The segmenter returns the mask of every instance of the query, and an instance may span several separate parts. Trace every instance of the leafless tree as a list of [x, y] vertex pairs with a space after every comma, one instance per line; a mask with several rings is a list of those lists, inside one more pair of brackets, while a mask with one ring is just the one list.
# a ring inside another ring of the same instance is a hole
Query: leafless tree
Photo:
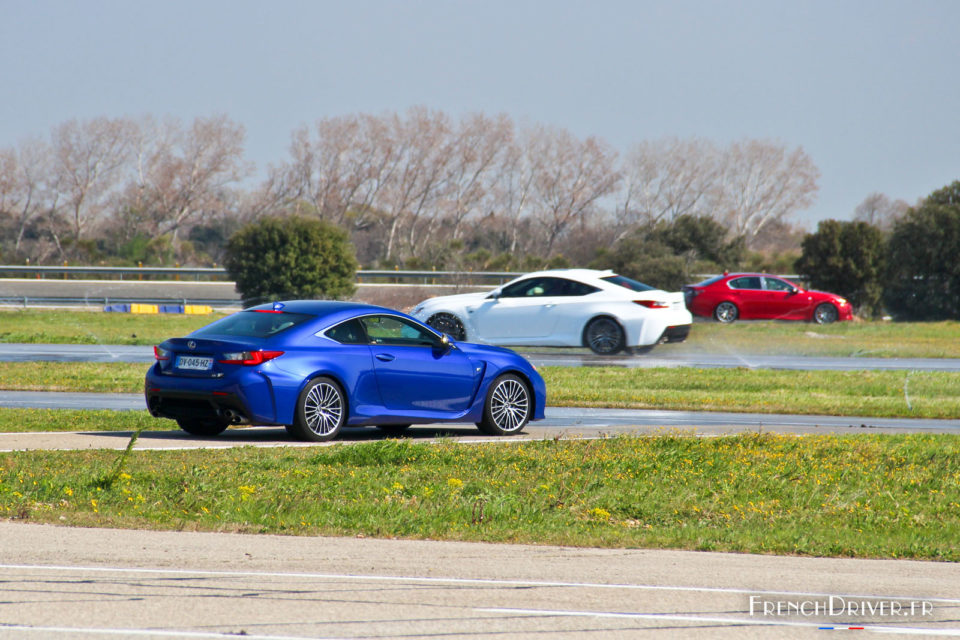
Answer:
[[106, 213], [111, 191], [116, 187], [121, 176], [121, 168], [128, 157], [129, 147], [133, 125], [129, 120], [120, 118], [112, 119], [102, 117], [82, 122], [75, 120], [68, 121], [56, 128], [52, 136], [53, 164], [51, 185], [62, 205], [63, 214], [70, 220], [73, 238], [79, 241], [87, 228]]
[[874, 192], [867, 196], [856, 208], [854, 212], [854, 221], [861, 221], [878, 227], [883, 230], [891, 229], [895, 221], [906, 213], [909, 208], [908, 204], [902, 200], [891, 201], [889, 197], [882, 193]]
[[624, 188], [616, 212], [618, 225], [627, 230], [638, 224], [667, 220], [671, 221], [684, 214], [707, 214], [711, 197], [718, 187], [722, 168], [717, 147], [712, 142], [696, 138], [685, 140], [667, 138], [660, 140], [640, 143], [632, 148], [624, 162]]
[[309, 204], [316, 215], [343, 225], [350, 207], [355, 204], [359, 189], [369, 177], [369, 149], [363, 145], [362, 129], [365, 123], [364, 118], [355, 116], [321, 119], [315, 123], [312, 136], [310, 128], [302, 127], [294, 132], [290, 149], [291, 161], [273, 172], [271, 190], [300, 214], [301, 202]]
[[[393, 210], [394, 220], [406, 225], [406, 254], [411, 255], [417, 251], [422, 225], [429, 231], [432, 223], [438, 218], [440, 201], [447, 186], [446, 180], [449, 166], [455, 153], [456, 142], [449, 117], [442, 112], [417, 107], [410, 110], [405, 119], [397, 117], [392, 119], [395, 137], [406, 151], [401, 160], [403, 170], [393, 173], [394, 181], [388, 184], [390, 192], [401, 195], [396, 202], [404, 204], [400, 209]], [[387, 243], [387, 260], [391, 257], [394, 244], [394, 236], [392, 232]]]
[[50, 167], [50, 149], [41, 139], [27, 139], [19, 147], [0, 150], [0, 214], [5, 214], [14, 220], [16, 227], [15, 251], [20, 252], [23, 241], [24, 233], [29, 223], [53, 204], [47, 185]]
[[816, 197], [819, 172], [809, 156], [799, 147], [791, 151], [780, 143], [758, 140], [747, 140], [731, 144], [725, 151], [721, 160], [723, 167], [722, 181], [713, 206], [721, 221], [726, 222], [734, 234], [744, 236], [749, 241], [769, 222], [782, 219], [811, 205]]
[[508, 221], [510, 240], [508, 253], [515, 254], [519, 251], [526, 250], [530, 240], [529, 235], [520, 233], [524, 227], [520, 220], [528, 216], [535, 176], [534, 161], [526, 151], [526, 133], [521, 140], [514, 140], [505, 148], [503, 158], [492, 178], [493, 210], [497, 216]]
[[493, 210], [492, 195], [497, 166], [503, 162], [513, 138], [514, 127], [511, 118], [502, 114], [491, 118], [481, 114], [474, 114], [461, 121], [453, 142], [452, 155], [448, 163], [448, 172], [444, 181], [445, 187], [440, 203], [441, 213], [451, 232], [452, 239], [460, 238], [463, 221], [472, 215], [479, 215]]
[[574, 224], [586, 225], [587, 216], [594, 210], [598, 200], [614, 192], [621, 178], [614, 166], [616, 154], [607, 144], [595, 137], [579, 140], [566, 130], [538, 127], [531, 135], [525, 149], [534, 171], [532, 197], [534, 215], [545, 232], [545, 244], [543, 256], [552, 257], [556, 240]]
[[396, 115], [377, 116], [368, 114], [320, 119], [311, 128], [303, 127], [295, 131], [290, 149], [291, 159], [273, 171], [264, 191], [272, 194], [271, 202], [299, 213], [313, 214], [355, 231], [366, 230], [376, 219], [382, 223], [385, 215], [395, 234], [406, 209], [394, 207], [395, 185], [401, 176], [417, 139], [404, 131], [408, 121]]
[[208, 215], [222, 211], [229, 198], [230, 188], [249, 174], [250, 168], [243, 158], [244, 127], [220, 115], [207, 118], [197, 118], [186, 130], [176, 119], [168, 119], [159, 124], [150, 118], [140, 122], [134, 140], [134, 177], [124, 192], [124, 205], [146, 213], [153, 225], [153, 232], [160, 235], [170, 234], [175, 243], [180, 229], [190, 223], [200, 222]]

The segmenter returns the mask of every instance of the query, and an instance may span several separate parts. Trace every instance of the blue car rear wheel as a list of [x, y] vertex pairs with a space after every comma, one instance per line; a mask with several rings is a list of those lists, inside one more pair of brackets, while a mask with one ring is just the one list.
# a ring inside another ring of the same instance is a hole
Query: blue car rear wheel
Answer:
[[294, 424], [287, 429], [297, 439], [312, 441], [324, 441], [336, 438], [347, 419], [347, 404], [346, 395], [336, 381], [328, 377], [319, 377], [310, 381], [300, 394], [297, 403]]

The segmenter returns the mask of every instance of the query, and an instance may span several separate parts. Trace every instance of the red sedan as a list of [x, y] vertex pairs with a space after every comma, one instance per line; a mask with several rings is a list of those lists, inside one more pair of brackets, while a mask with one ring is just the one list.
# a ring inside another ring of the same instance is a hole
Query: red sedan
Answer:
[[720, 323], [731, 323], [738, 319], [763, 319], [812, 321], [821, 324], [853, 319], [850, 303], [839, 295], [819, 291], [805, 290], [785, 279], [771, 275], [756, 273], [725, 274], [693, 285], [685, 285], [683, 290], [687, 307], [694, 315], [713, 318]]

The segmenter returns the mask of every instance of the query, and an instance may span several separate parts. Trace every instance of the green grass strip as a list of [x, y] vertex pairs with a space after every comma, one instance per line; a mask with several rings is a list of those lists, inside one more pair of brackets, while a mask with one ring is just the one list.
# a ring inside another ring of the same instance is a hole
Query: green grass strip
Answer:
[[554, 406], [571, 406], [740, 412], [879, 417], [935, 418], [960, 419], [960, 374], [951, 372], [869, 371], [789, 371], [757, 369], [640, 369], [547, 367], [541, 372], [547, 383], [549, 403]]
[[[666, 368], [649, 369], [545, 367], [540, 370], [547, 383], [548, 403], [552, 406], [572, 406], [822, 415], [960, 419], [960, 373], [948, 372], [874, 371], [782, 371], [778, 370]], [[11, 363], [0, 363], [0, 389], [140, 393], [148, 365], [133, 363]]]
[[0, 342], [11, 343], [156, 345], [168, 338], [182, 336], [223, 316], [223, 314], [200, 315], [107, 313], [98, 311], [83, 311], [21, 309], [0, 311]]
[[146, 363], [46, 362], [0, 362], [0, 389], [9, 390], [40, 391], [66, 391], [116, 393], [134, 393], [143, 391], [145, 375], [150, 365]]
[[87, 410], [33, 409], [0, 408], [0, 433], [91, 431], [126, 431], [149, 430], [153, 431], [177, 429], [175, 421], [156, 419], [149, 415], [146, 410], [137, 411]]
[[132, 451], [21, 452], [0, 454], [0, 516], [67, 525], [317, 535], [350, 535], [610, 547], [668, 548], [805, 555], [960, 560], [960, 437], [935, 435], [791, 436], [769, 434], [708, 438], [680, 436], [628, 437], [589, 441], [544, 441], [465, 445], [453, 443], [426, 444], [392, 440], [317, 449], [259, 448], [193, 451]]
[[689, 339], [684, 343], [658, 346], [652, 354], [671, 352], [692, 353], [700, 352], [737, 354], [822, 356], [960, 358], [960, 322], [953, 321], [918, 323], [872, 321], [874, 322], [841, 322], [823, 326], [801, 322], [738, 322], [731, 325], [723, 325], [712, 322], [697, 322], [693, 325]]

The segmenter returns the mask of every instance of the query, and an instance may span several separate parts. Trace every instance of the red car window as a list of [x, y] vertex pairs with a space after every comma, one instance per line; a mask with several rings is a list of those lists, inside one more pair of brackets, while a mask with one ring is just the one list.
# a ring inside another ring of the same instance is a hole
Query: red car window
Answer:
[[795, 288], [791, 284], [783, 280], [776, 278], [766, 277], [765, 280], [766, 287], [768, 290], [783, 291], [791, 291]]
[[748, 289], [759, 290], [763, 289], [760, 277], [756, 276], [746, 276], [731, 280], [728, 284], [732, 289]]

